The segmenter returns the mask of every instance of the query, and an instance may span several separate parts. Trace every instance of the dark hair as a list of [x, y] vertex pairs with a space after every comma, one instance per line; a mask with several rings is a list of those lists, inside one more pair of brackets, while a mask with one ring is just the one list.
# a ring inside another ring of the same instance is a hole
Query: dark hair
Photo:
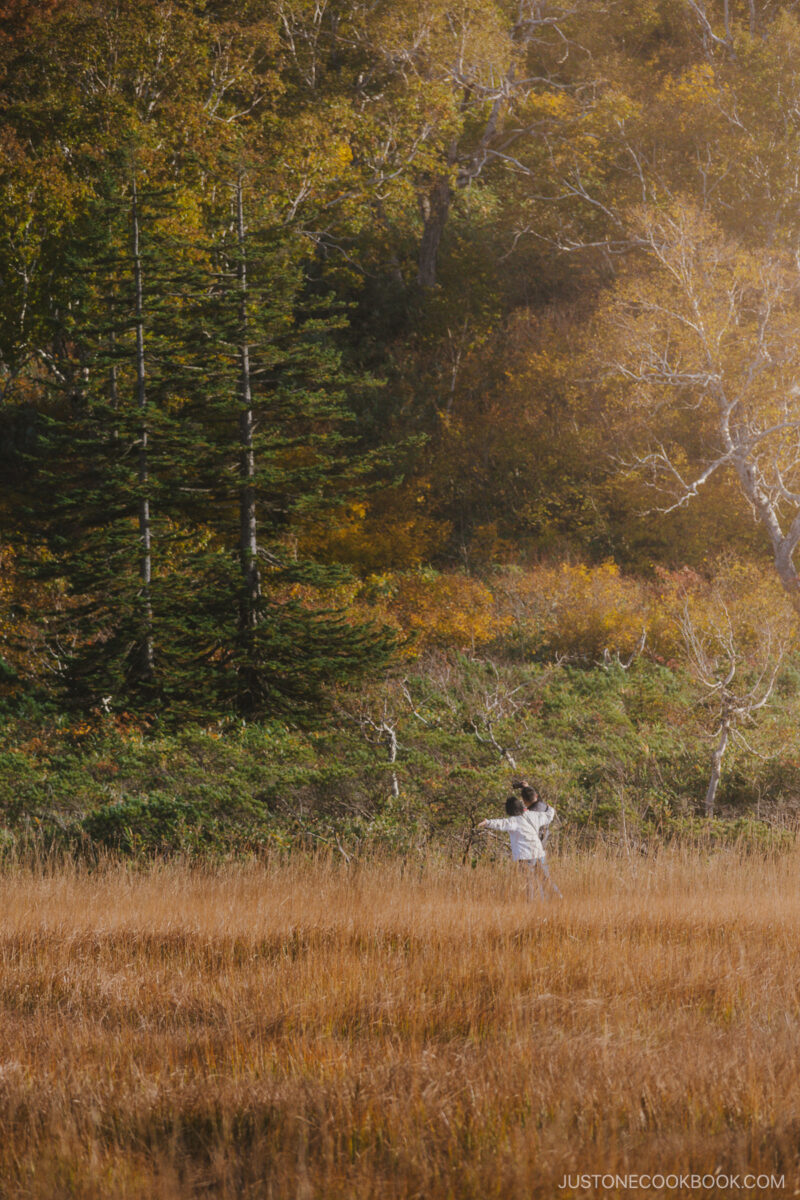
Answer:
[[529, 809], [534, 807], [539, 798], [537, 789], [526, 780], [514, 780], [511, 787], [520, 791], [525, 808]]
[[511, 816], [522, 815], [525, 811], [525, 806], [522, 799], [513, 794], [507, 797], [505, 805], [507, 815]]

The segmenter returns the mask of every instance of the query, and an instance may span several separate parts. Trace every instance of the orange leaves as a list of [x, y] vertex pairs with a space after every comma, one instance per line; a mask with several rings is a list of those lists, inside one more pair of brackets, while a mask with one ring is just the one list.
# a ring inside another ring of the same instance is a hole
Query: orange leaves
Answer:
[[767, 573], [747, 564], [711, 564], [705, 576], [687, 568], [677, 571], [659, 570], [655, 581], [623, 574], [612, 560], [599, 565], [574, 564], [542, 565], [525, 569], [509, 566], [481, 580], [459, 572], [438, 573], [430, 569], [369, 575], [362, 583], [352, 581], [331, 592], [296, 585], [290, 595], [310, 607], [341, 606], [352, 621], [372, 620], [389, 626], [408, 639], [404, 653], [412, 657], [429, 648], [470, 650], [493, 643], [499, 649], [512, 644], [532, 657], [563, 657], [576, 661], [602, 662], [617, 656], [624, 660], [642, 653], [673, 664], [684, 656], [680, 622], [686, 603], [690, 604], [699, 628], [711, 629], [720, 618], [720, 596], [729, 607], [744, 647], [746, 625], [753, 637], [757, 626], [788, 621], [786, 606]]
[[485, 584], [460, 573], [440, 574], [429, 569], [416, 572], [373, 574], [362, 583], [351, 581], [333, 589], [321, 589], [305, 585], [293, 585], [284, 598], [299, 601], [312, 610], [340, 608], [347, 619], [355, 623], [371, 620], [391, 628], [407, 640], [405, 654], [412, 657], [430, 647], [470, 649], [494, 640], [508, 630], [512, 621], [512, 615], [499, 613], [492, 590]]
[[508, 629], [511, 623], [511, 616], [498, 614], [491, 590], [480, 581], [461, 574], [438, 575], [432, 571], [398, 577], [392, 608], [403, 629], [416, 636], [419, 647], [448, 646], [458, 648], [470, 648], [492, 641]]
[[16, 691], [24, 684], [20, 681], [43, 676], [52, 664], [48, 663], [44, 643], [44, 633], [31, 614], [38, 606], [42, 606], [53, 597], [47, 597], [43, 585], [34, 583], [19, 570], [16, 550], [8, 544], [0, 545], [0, 662], [7, 673], [7, 678], [0, 683], [0, 692]]
[[499, 653], [511, 645], [530, 656], [600, 663], [618, 657], [624, 661], [642, 653], [673, 666], [686, 658], [680, 624], [688, 604], [700, 635], [713, 634], [721, 622], [733, 623], [742, 652], [747, 654], [767, 626], [784, 640], [791, 634], [792, 620], [788, 606], [765, 568], [739, 561], [707, 563], [703, 574], [689, 568], [674, 571], [658, 568], [655, 580], [623, 574], [614, 561], [596, 565], [562, 563], [525, 568], [507, 566], [481, 579], [455, 571], [439, 573], [429, 568], [415, 571], [375, 573], [360, 582], [353, 580], [330, 592], [296, 585], [290, 596], [313, 608], [337, 606], [354, 622], [372, 620], [390, 627], [407, 640], [404, 653], [411, 658], [428, 649], [472, 650], [492, 644]]
[[440, 552], [450, 533], [450, 523], [432, 517], [428, 511], [429, 483], [419, 478], [409, 487], [366, 501], [355, 501], [341, 508], [333, 523], [320, 526], [308, 525], [299, 538], [300, 549], [305, 553], [321, 557], [325, 560], [346, 562], [364, 571], [398, 570], [419, 567]]
[[732, 645], [741, 662], [763, 658], [766, 645], [797, 645], [796, 621], [789, 602], [772, 576], [755, 564], [732, 559], [712, 564], [706, 579], [687, 569], [679, 572], [658, 571], [661, 611], [671, 614], [673, 624], [690, 627], [697, 646]]
[[649, 622], [649, 601], [646, 588], [639, 580], [622, 576], [616, 564], [609, 561], [599, 566], [574, 565], [544, 566], [527, 571], [508, 570], [496, 584], [496, 591], [503, 599], [503, 606], [513, 617], [532, 653], [546, 649], [555, 654], [579, 658], [602, 659], [606, 653], [629, 655], [635, 653]]

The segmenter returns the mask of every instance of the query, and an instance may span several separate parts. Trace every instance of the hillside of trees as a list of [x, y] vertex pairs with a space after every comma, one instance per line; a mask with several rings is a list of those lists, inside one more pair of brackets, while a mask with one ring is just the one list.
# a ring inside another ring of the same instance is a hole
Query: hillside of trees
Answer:
[[564, 819], [561, 837], [603, 834], [628, 849], [685, 830], [779, 841], [795, 823], [800, 797], [797, 739], [800, 593], [794, 558], [800, 536], [800, 14], [796, 2], [731, 0], [13, 0], [0, 4], [0, 841], [7, 846], [34, 835], [78, 845], [191, 850], [324, 842], [345, 855], [374, 841], [415, 848], [439, 840], [473, 854], [469, 830], [520, 773], [535, 776]]

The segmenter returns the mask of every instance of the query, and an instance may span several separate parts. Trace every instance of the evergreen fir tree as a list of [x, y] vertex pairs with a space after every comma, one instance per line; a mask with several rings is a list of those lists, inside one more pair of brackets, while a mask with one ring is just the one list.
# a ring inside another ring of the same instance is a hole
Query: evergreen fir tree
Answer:
[[[292, 711], [317, 705], [322, 687], [386, 661], [393, 643], [384, 630], [350, 623], [335, 608], [314, 612], [291, 595], [292, 585], [302, 582], [323, 589], [343, 580], [343, 570], [295, 560], [286, 547], [295, 516], [347, 492], [362, 469], [347, 432], [352, 419], [345, 402], [345, 389], [357, 383], [344, 376], [334, 338], [344, 322], [327, 301], [313, 301], [305, 294], [303, 273], [286, 230], [276, 225], [242, 170], [229, 185], [230, 206], [216, 211], [217, 232], [210, 249], [211, 273], [195, 301], [191, 332], [187, 334], [195, 396], [185, 415], [196, 427], [193, 484], [185, 494], [202, 498], [206, 548], [193, 564], [194, 604], [185, 629], [176, 631], [174, 646], [204, 637], [206, 647], [184, 655], [183, 691], [195, 695], [213, 690], [217, 704], [250, 713]], [[183, 510], [200, 523], [196, 506], [190, 501]], [[203, 663], [209, 669], [203, 680], [197, 677]]]
[[167, 548], [158, 544], [159, 533], [166, 531], [163, 508], [159, 506], [170, 417], [165, 401], [174, 385], [173, 361], [178, 357], [170, 320], [177, 254], [174, 239], [159, 228], [170, 210], [172, 196], [162, 189], [152, 189], [128, 151], [109, 167], [70, 245], [72, 294], [57, 341], [63, 346], [61, 378], [69, 384], [49, 412], [49, 463], [43, 474], [54, 482], [47, 531], [53, 559], [50, 571], [66, 579], [70, 600], [54, 625], [67, 693], [81, 702], [95, 702], [105, 695], [126, 706], [138, 700], [149, 705], [158, 697], [162, 674], [158, 660], [159, 606], [152, 559]]

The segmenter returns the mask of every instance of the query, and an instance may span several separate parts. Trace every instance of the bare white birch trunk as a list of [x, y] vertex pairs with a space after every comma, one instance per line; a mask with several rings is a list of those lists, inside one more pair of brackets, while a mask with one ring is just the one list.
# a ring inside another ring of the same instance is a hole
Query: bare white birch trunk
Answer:
[[243, 600], [241, 612], [241, 626], [243, 630], [252, 630], [255, 626], [261, 589], [257, 552], [256, 496], [254, 483], [255, 461], [253, 438], [254, 425], [248, 333], [247, 305], [248, 295], [245, 231], [242, 176], [238, 177], [236, 188], [236, 203], [238, 250], [238, 280], [240, 296], [240, 318], [241, 340], [239, 349], [240, 367], [240, 406], [239, 429], [240, 456], [240, 558], [243, 582]]
[[713, 817], [716, 794], [720, 779], [722, 762], [728, 743], [730, 731], [730, 718], [725, 717], [718, 731], [719, 735], [717, 745], [712, 756], [712, 769], [705, 800], [705, 815], [709, 818]]
[[243, 178], [240, 173], [235, 186], [238, 254], [239, 317], [240, 327], [239, 362], [240, 371], [239, 388], [239, 462], [240, 484], [239, 490], [241, 594], [239, 616], [239, 630], [244, 652], [244, 661], [239, 670], [239, 700], [244, 709], [251, 707], [258, 690], [254, 655], [253, 634], [257, 623], [261, 584], [258, 560], [255, 478], [254, 421], [248, 329], [248, 292], [246, 230], [244, 216]]
[[151, 519], [149, 497], [149, 480], [147, 404], [145, 362], [143, 305], [143, 273], [141, 260], [138, 197], [135, 171], [132, 178], [132, 242], [135, 294], [136, 370], [136, 397], [140, 418], [138, 468], [139, 495], [138, 510], [138, 522], [140, 545], [139, 571], [141, 583], [141, 604], [144, 628], [141, 657], [144, 674], [151, 677], [154, 670], [153, 618], [151, 588]]
[[386, 736], [389, 761], [392, 766], [391, 777], [391, 791], [394, 798], [399, 797], [400, 793], [399, 782], [394, 765], [396, 763], [398, 751], [398, 742], [396, 732], [394, 728], [386, 725], [383, 726]]

